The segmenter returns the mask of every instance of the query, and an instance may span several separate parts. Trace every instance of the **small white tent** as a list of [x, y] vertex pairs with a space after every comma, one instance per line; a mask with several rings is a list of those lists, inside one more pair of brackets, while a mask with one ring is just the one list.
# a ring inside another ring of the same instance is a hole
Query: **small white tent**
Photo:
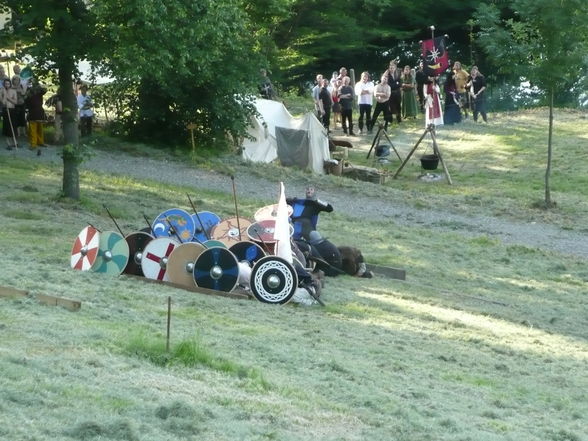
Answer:
[[283, 165], [294, 165], [311, 170], [320, 174], [324, 173], [324, 162], [330, 158], [328, 137], [326, 131], [315, 115], [309, 112], [301, 118], [294, 118], [280, 102], [269, 100], [257, 99], [255, 103], [259, 116], [253, 120], [249, 134], [254, 140], [244, 139], [242, 147], [242, 154], [245, 159], [257, 162], [270, 162], [278, 158]]

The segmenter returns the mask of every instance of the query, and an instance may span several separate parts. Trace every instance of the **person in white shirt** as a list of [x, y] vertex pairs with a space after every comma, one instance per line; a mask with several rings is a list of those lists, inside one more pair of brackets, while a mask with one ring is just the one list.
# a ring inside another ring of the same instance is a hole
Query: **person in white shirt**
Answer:
[[322, 122], [322, 115], [320, 111], [319, 102], [319, 94], [322, 88], [323, 76], [322, 74], [317, 74], [316, 77], [316, 83], [312, 90], [312, 96], [315, 108], [315, 111], [320, 122], [321, 120]]
[[93, 110], [93, 104], [91, 98], [87, 93], [87, 85], [82, 85], [80, 89], [80, 93], [77, 97], [77, 102], [79, 111], [81, 135], [82, 137], [90, 135], [92, 131], [92, 121], [94, 113]]
[[361, 75], [361, 80], [355, 84], [355, 94], [357, 97], [359, 109], [359, 116], [358, 123], [360, 131], [360, 135], [364, 133], [364, 115], [365, 117], [365, 125], [368, 132], [371, 132], [371, 128], [370, 123], [371, 119], [372, 99], [374, 91], [374, 85], [372, 81], [370, 81], [369, 73], [365, 70]]

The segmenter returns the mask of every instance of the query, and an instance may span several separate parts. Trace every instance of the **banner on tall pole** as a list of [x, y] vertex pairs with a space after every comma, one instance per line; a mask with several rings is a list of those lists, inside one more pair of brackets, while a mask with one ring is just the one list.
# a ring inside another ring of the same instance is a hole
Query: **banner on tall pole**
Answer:
[[421, 42], [422, 54], [425, 72], [430, 76], [435, 76], [444, 72], [449, 67], [449, 59], [445, 44], [445, 37], [443, 36], [427, 40]]

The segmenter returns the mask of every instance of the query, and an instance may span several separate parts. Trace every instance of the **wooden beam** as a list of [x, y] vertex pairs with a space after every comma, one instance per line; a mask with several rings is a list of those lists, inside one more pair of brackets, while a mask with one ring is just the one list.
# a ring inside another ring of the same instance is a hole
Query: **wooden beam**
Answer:
[[237, 299], [248, 300], [254, 297], [241, 290], [237, 290], [230, 292], [218, 291], [205, 288], [199, 287], [195, 285], [193, 287], [166, 281], [162, 281], [151, 279], [136, 275], [128, 274], [124, 274], [124, 276], [140, 280], [146, 283], [153, 283], [171, 287], [201, 294], [212, 295], [231, 298]]
[[60, 306], [71, 311], [78, 311], [81, 307], [81, 303], [80, 301], [64, 298], [43, 294], [37, 294], [35, 297], [39, 303], [46, 305], [53, 306]]
[[398, 269], [390, 267], [372, 264], [366, 263], [366, 268], [371, 271], [375, 274], [390, 278], [401, 280], [406, 280], [406, 271], [402, 269]]
[[28, 295], [28, 291], [21, 290], [9, 287], [0, 286], [0, 297], [10, 298], [19, 297], [23, 297]]
[[60, 306], [72, 311], [78, 311], [81, 307], [81, 302], [79, 301], [43, 294], [31, 295], [29, 291], [21, 290], [9, 287], [0, 286], [0, 297], [9, 298], [29, 296], [36, 299], [39, 303], [54, 306]]

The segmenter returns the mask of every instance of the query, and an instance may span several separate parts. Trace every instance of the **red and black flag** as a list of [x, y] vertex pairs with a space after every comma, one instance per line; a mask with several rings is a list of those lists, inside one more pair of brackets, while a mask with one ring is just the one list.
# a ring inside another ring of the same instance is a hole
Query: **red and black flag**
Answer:
[[449, 60], [445, 45], [445, 37], [443, 36], [427, 40], [421, 42], [422, 54], [424, 65], [424, 71], [430, 76], [435, 76], [444, 72], [449, 67]]

